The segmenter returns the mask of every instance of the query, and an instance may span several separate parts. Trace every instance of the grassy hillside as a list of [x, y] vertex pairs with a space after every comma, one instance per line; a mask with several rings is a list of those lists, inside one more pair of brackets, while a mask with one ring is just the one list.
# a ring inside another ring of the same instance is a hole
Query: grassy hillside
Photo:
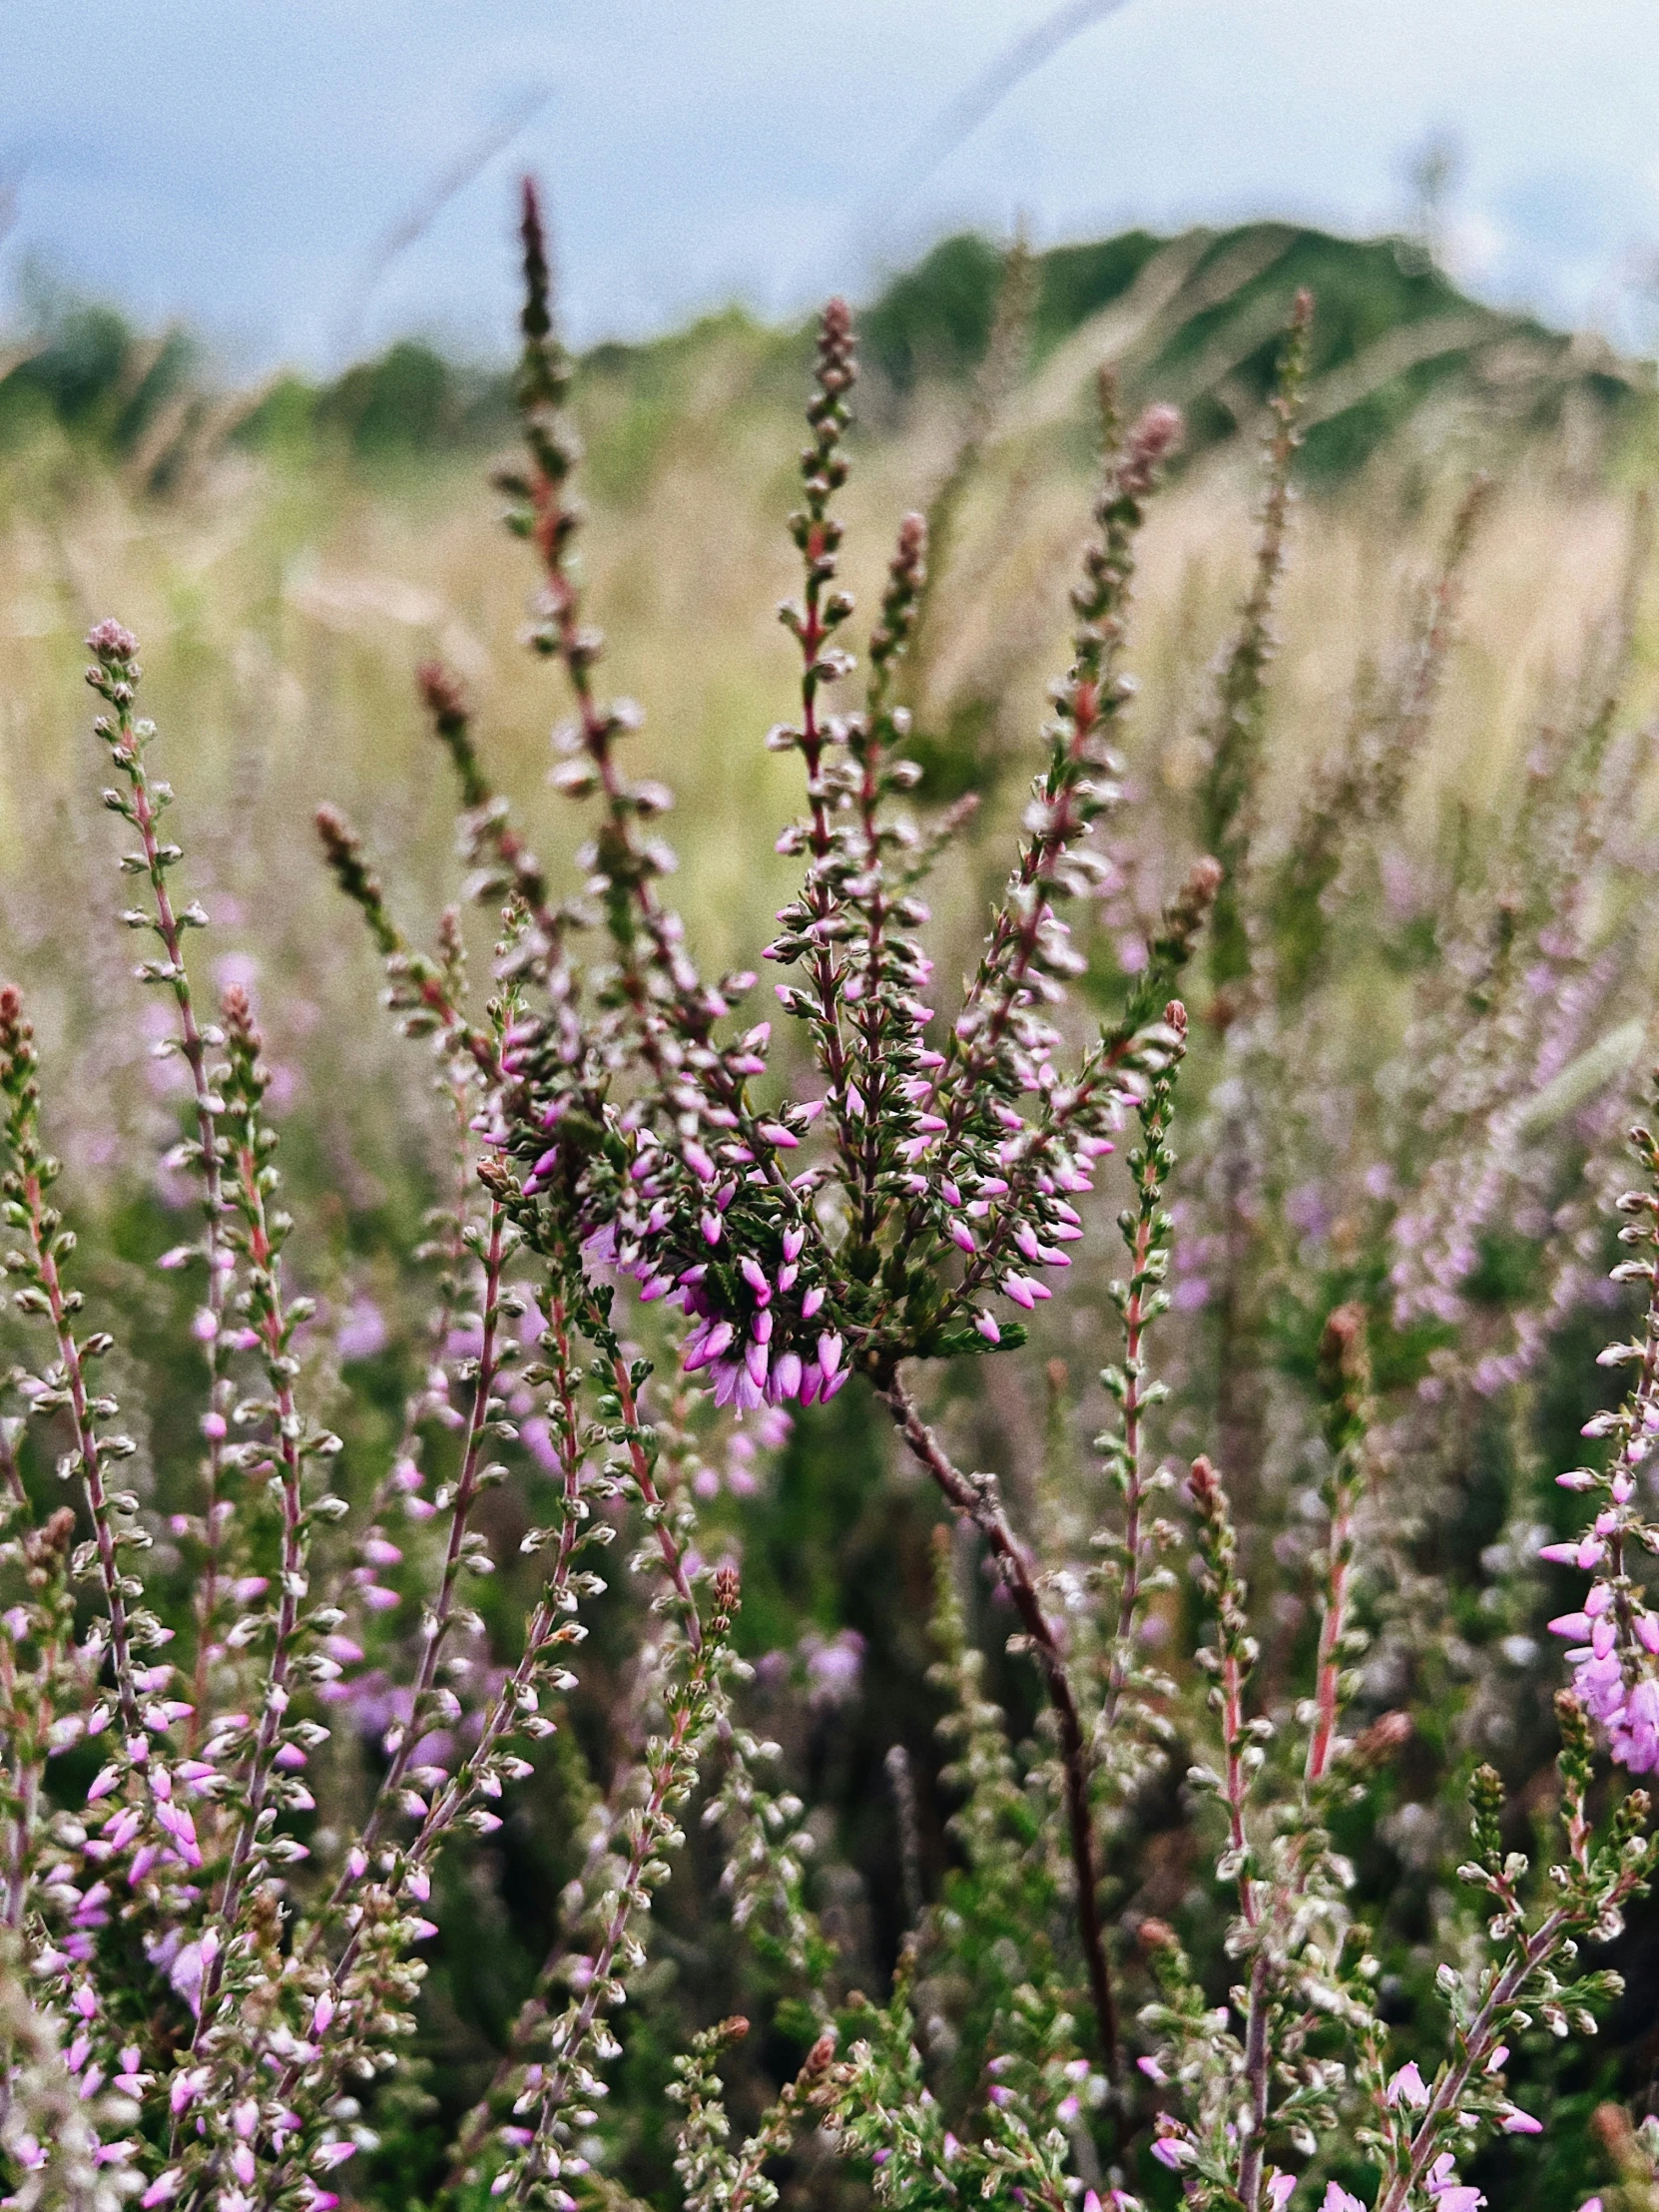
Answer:
[[[1439, 443], [1452, 427], [1498, 456], [1564, 428], [1591, 460], [1645, 419], [1652, 379], [1599, 342], [1572, 338], [1470, 300], [1408, 241], [1352, 241], [1284, 224], [1255, 224], [1164, 239], [1142, 230], [1040, 253], [1018, 275], [1025, 307], [1009, 366], [1040, 414], [1065, 410], [1101, 356], [1113, 358], [1131, 397], [1168, 396], [1187, 411], [1189, 455], [1255, 427], [1271, 380], [1279, 332], [1297, 287], [1310, 287], [1318, 301], [1306, 470], [1313, 479], [1341, 479], [1408, 429]], [[504, 377], [454, 363], [409, 339], [321, 386], [283, 375], [257, 392], [215, 393], [200, 380], [195, 348], [182, 330], [146, 338], [106, 306], [62, 305], [0, 355], [0, 439], [12, 443], [49, 423], [114, 455], [151, 489], [164, 490], [206, 449], [225, 443], [302, 453], [341, 448], [366, 459], [487, 445], [502, 435], [509, 411]], [[890, 426], [933, 385], [962, 385], [983, 367], [1009, 277], [1010, 256], [981, 237], [950, 238], [887, 286], [860, 318], [877, 419]], [[735, 309], [648, 344], [596, 346], [584, 361], [584, 378], [626, 421], [625, 444], [647, 447], [703, 371], [742, 345], [759, 389], [795, 386], [807, 341], [803, 330], [765, 330]]]
[[[1168, 241], [1144, 232], [1049, 251], [1033, 259], [1028, 363], [1038, 380], [1057, 393], [1073, 370], [1105, 354], [1116, 360], [1131, 394], [1173, 398], [1188, 414], [1190, 452], [1253, 426], [1265, 400], [1290, 299], [1305, 285], [1319, 302], [1311, 365], [1314, 384], [1305, 466], [1315, 477], [1340, 477], [1362, 464], [1391, 435], [1432, 412], [1478, 414], [1493, 439], [1554, 430], [1577, 413], [1585, 431], [1600, 435], [1630, 422], [1649, 386], [1644, 373], [1609, 352], [1471, 301], [1404, 240], [1351, 241], [1286, 225], [1256, 224], [1221, 232], [1197, 230]], [[907, 392], [929, 374], [960, 378], [979, 364], [989, 343], [1005, 259], [980, 238], [948, 240], [890, 286], [864, 317], [866, 351], [896, 391]]]

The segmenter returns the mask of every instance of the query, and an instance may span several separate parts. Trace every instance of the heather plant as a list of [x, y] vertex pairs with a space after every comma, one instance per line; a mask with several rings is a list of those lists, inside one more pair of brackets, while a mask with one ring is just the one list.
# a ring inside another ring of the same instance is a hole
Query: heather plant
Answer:
[[[1351, 728], [1277, 830], [1264, 801], [1276, 600], [1289, 540], [1313, 301], [1295, 302], [1268, 411], [1266, 487], [1252, 574], [1204, 709], [1187, 849], [1104, 977], [1099, 918], [1125, 926], [1143, 886], [1123, 862], [1131, 605], [1146, 513], [1180, 452], [1180, 415], [1098, 387], [1102, 472], [1036, 768], [961, 991], [939, 988], [925, 936], [932, 871], [972, 863], [973, 798], [916, 822], [914, 647], [944, 620], [923, 516], [903, 517], [858, 675], [840, 560], [856, 344], [840, 301], [820, 324], [787, 604], [800, 705], [765, 741], [799, 766], [805, 811], [777, 840], [800, 878], [764, 948], [790, 1045], [758, 1014], [756, 972], [705, 973], [669, 896], [668, 789], [629, 766], [641, 710], [607, 694], [579, 556], [578, 452], [535, 193], [526, 188], [519, 460], [496, 479], [536, 577], [526, 644], [569, 688], [551, 781], [584, 822], [571, 884], [539, 857], [492, 776], [462, 683], [433, 661], [418, 690], [457, 787], [466, 893], [494, 938], [483, 992], [457, 906], [422, 950], [342, 812], [318, 816], [324, 860], [382, 962], [391, 1023], [427, 1053], [448, 1151], [416, 1254], [432, 1283], [415, 1376], [365, 1424], [316, 1355], [316, 1302], [298, 1288], [262, 1020], [244, 979], [200, 999], [199, 929], [132, 634], [107, 620], [87, 640], [140, 964], [185, 1113], [166, 1172], [190, 1180], [197, 1231], [157, 1260], [192, 1351], [150, 1390], [76, 1245], [23, 997], [0, 991], [8, 1271], [19, 1357], [5, 1379], [0, 2151], [13, 2204], [321, 2212], [339, 2203], [742, 2206], [832, 2202], [1474, 2212], [1531, 2147], [1574, 2198], [1601, 2167], [1614, 2206], [1653, 2201], [1653, 2126], [1608, 2100], [1593, 2137], [1554, 2046], [1590, 2035], [1621, 1989], [1613, 1957], [1654, 1869], [1643, 1775], [1659, 1767], [1659, 1625], [1642, 1566], [1659, 1549], [1648, 1457], [1659, 1428], [1659, 1146], [1638, 1127], [1639, 1189], [1608, 1188], [1621, 1071], [1639, 1056], [1643, 738], [1622, 727], [1634, 590], [1555, 714], [1504, 835], [1410, 894], [1439, 928], [1392, 1062], [1339, 1065], [1329, 1035], [1331, 969], [1372, 916], [1454, 637], [1459, 579], [1489, 491], [1468, 493], [1391, 659], [1363, 674]], [[858, 1927], [832, 1833], [808, 1802], [810, 1713], [844, 1693], [857, 1645], [820, 1635], [796, 1690], [745, 1648], [742, 1521], [708, 1509], [813, 1433], [838, 1448], [855, 1402], [938, 1501], [912, 1632], [929, 1652], [942, 1766], [889, 1739], [895, 1940]], [[558, 1841], [545, 1955], [462, 2093], [428, 2091], [429, 1953], [532, 1803]], [[1599, 1363], [1634, 1371], [1624, 1401], [1587, 1412], [1594, 1459], [1555, 1476], [1571, 1520], [1540, 1525], [1528, 1409], [1600, 1261], [1599, 1194], [1646, 1311]], [[1515, 1806], [1482, 1749], [1498, 1649], [1524, 1643], [1548, 1576], [1574, 1579], [1553, 1780]], [[974, 1471], [957, 1439], [1072, 1285], [1103, 1392], [1093, 1419], [1055, 1359], [1037, 1467]], [[1453, 1553], [1471, 1426], [1501, 1397], [1513, 1416], [1483, 1641]], [[952, 527], [982, 464], [1029, 302], [1016, 256], [989, 372], [933, 511]], [[1409, 1927], [1379, 1868], [1408, 1806], [1434, 1883]], [[1092, 1309], [1097, 1183], [1115, 1178], [1122, 1258]], [[1484, 1296], [1506, 1215], [1528, 1244], [1520, 1282]]]

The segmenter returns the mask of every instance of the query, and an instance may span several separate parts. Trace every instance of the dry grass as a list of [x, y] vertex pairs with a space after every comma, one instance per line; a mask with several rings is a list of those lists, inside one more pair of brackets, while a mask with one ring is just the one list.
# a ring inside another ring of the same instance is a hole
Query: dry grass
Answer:
[[[529, 575], [471, 461], [374, 473], [223, 456], [162, 505], [44, 445], [17, 466], [0, 523], [0, 911], [4, 965], [30, 974], [51, 1051], [104, 1069], [122, 1056], [95, 1004], [121, 965], [104, 924], [120, 897], [100, 820], [79, 640], [91, 620], [115, 612], [144, 641], [147, 697], [184, 803], [178, 823], [219, 920], [213, 951], [245, 945], [300, 1004], [290, 1043], [328, 1111], [381, 1127], [370, 1093], [407, 1086], [407, 1061], [386, 1043], [361, 1056], [374, 976], [313, 855], [309, 817], [324, 796], [341, 801], [369, 835], [402, 908], [426, 927], [454, 885], [450, 797], [413, 700], [412, 668], [437, 651], [470, 686], [491, 760], [567, 873], [579, 828], [542, 787], [559, 688], [518, 647]], [[599, 496], [586, 538], [592, 606], [611, 634], [610, 681], [648, 708], [640, 760], [678, 791], [679, 894], [709, 965], [754, 955], [791, 880], [772, 840], [797, 804], [794, 766], [763, 750], [766, 728], [792, 711], [792, 651], [772, 612], [796, 580], [785, 530], [799, 436], [786, 387], [749, 332], [706, 350], [640, 462], [625, 444], [638, 430], [596, 401]], [[1536, 725], [1620, 597], [1632, 526], [1623, 496], [1563, 489], [1546, 453], [1499, 499], [1469, 566], [1464, 631], [1408, 817], [1424, 838], [1454, 803], [1491, 822], [1511, 804]], [[1004, 766], [989, 814], [1016, 809], [1047, 677], [1064, 666], [1068, 577], [1087, 521], [1089, 433], [1080, 362], [1066, 397], [1048, 374], [1039, 409], [1022, 400], [964, 500], [934, 622], [926, 721], [972, 693], [994, 702], [987, 758]], [[1379, 468], [1339, 499], [1301, 512], [1282, 606], [1268, 793], [1270, 823], [1298, 803], [1312, 767], [1343, 735], [1357, 669], [1398, 637], [1408, 585], [1430, 567], [1458, 486], [1455, 449], [1429, 491]], [[1248, 464], [1224, 457], [1199, 466], [1160, 500], [1145, 536], [1131, 662], [1144, 688], [1129, 728], [1131, 784], [1157, 822], [1148, 899], [1185, 858], [1184, 795], [1198, 774], [1210, 678], [1248, 559], [1254, 489]], [[938, 486], [960, 425], [956, 403], [935, 397], [897, 430], [864, 435], [848, 500], [847, 576], [863, 607], [872, 606], [897, 514]], [[966, 963], [982, 903], [971, 865], [940, 882], [936, 898], [951, 958]], [[1634, 704], [1644, 712], [1654, 685], [1640, 629]]]

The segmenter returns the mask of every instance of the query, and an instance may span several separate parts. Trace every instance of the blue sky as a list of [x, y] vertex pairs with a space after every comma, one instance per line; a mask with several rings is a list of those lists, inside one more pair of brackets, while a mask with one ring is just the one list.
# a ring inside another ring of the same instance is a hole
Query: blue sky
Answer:
[[[1659, 260], [1659, 4], [1654, 0], [1129, 0], [1026, 79], [946, 160], [918, 179], [913, 151], [979, 72], [1053, 10], [1056, 0], [5, 0], [0, 7], [0, 176], [15, 186], [15, 223], [0, 249], [0, 279], [15, 283], [26, 262], [154, 319], [184, 315], [240, 370], [290, 361], [315, 370], [405, 329], [481, 354], [502, 345], [512, 307], [508, 186], [526, 163], [544, 176], [556, 214], [566, 321], [577, 340], [650, 332], [736, 297], [771, 315], [801, 310], [833, 287], [860, 294], [949, 228], [1026, 225], [1039, 245], [1142, 223], [1161, 229], [1275, 213], [1365, 232], [1402, 222], [1409, 158], [1431, 132], [1451, 133], [1463, 154], [1449, 213], [1448, 258], [1472, 289], [1651, 345], [1659, 331], [1636, 278]], [[539, 98], [535, 116], [362, 297], [376, 248], [470, 147]]]

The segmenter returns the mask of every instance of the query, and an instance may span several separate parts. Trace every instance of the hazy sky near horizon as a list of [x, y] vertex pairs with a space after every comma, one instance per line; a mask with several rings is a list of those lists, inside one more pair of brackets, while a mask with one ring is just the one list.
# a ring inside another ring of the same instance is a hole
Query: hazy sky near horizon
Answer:
[[[315, 370], [406, 330], [476, 353], [501, 349], [513, 308], [509, 184], [525, 165], [542, 174], [555, 210], [566, 325], [577, 340], [649, 333], [736, 298], [769, 315], [798, 312], [834, 287], [860, 295], [949, 229], [1027, 227], [1038, 245], [1120, 229], [1282, 215], [1359, 233], [1401, 226], [1411, 155], [1436, 133], [1462, 149], [1449, 207], [1448, 258], [1478, 293], [1651, 345], [1659, 328], [1659, 4], [1654, 0], [1127, 0], [1032, 73], [937, 167], [918, 177], [917, 147], [995, 58], [1056, 11], [1056, 0], [0, 0], [0, 178], [16, 195], [0, 279], [15, 291], [26, 266], [155, 320], [183, 315], [242, 371], [287, 361]], [[533, 116], [362, 296], [379, 246], [468, 151], [538, 100]]]

